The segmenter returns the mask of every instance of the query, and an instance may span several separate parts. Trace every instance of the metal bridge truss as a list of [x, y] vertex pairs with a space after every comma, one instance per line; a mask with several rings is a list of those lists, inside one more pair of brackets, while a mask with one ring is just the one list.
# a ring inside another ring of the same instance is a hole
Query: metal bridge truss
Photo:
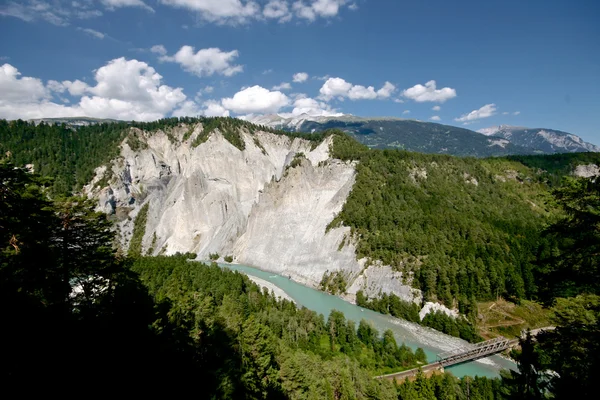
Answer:
[[500, 337], [476, 344], [473, 346], [469, 346], [438, 354], [437, 357], [438, 362], [444, 367], [453, 365], [468, 361], [476, 360], [482, 358], [498, 353], [511, 347], [511, 341], [503, 337]]

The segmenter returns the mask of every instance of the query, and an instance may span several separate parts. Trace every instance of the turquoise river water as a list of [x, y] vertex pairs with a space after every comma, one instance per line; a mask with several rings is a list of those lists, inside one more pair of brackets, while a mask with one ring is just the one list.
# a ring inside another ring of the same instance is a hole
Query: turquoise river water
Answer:
[[[337, 310], [343, 312], [346, 318], [357, 323], [362, 319], [371, 322], [381, 334], [387, 329], [391, 329], [394, 333], [398, 342], [402, 342], [414, 349], [421, 347], [425, 352], [429, 361], [435, 361], [437, 353], [466, 345], [464, 341], [406, 321], [381, 314], [352, 304], [342, 299], [302, 285], [287, 278], [273, 273], [260, 270], [252, 267], [235, 264], [219, 264], [223, 267], [265, 280], [280, 288], [299, 305], [322, 314], [327, 317], [332, 310]], [[446, 369], [456, 376], [475, 376], [498, 377], [500, 369], [507, 368], [515, 369], [515, 364], [498, 356], [493, 356], [486, 359], [454, 366]]]

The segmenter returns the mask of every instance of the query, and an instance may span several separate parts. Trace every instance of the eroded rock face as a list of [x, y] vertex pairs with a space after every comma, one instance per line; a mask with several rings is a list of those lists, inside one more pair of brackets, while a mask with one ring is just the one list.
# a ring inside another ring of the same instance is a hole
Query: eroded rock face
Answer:
[[[121, 155], [107, 167], [98, 168], [94, 179], [84, 190], [89, 196], [98, 198], [100, 210], [117, 215], [121, 244], [126, 249], [131, 238], [135, 219], [142, 206], [148, 204], [147, 222], [142, 244], [143, 251], [155, 255], [189, 251], [198, 254], [198, 259], [208, 259], [211, 253], [233, 257], [236, 262], [280, 274], [312, 287], [318, 286], [325, 272], [342, 271], [348, 282], [348, 298], [352, 300], [357, 290], [364, 290], [366, 295], [376, 297], [380, 292], [394, 293], [407, 300], [420, 300], [420, 292], [410, 288], [386, 266], [371, 266], [365, 270], [365, 260], [357, 260], [349, 227], [325, 228], [341, 210], [355, 180], [355, 164], [329, 158], [330, 137], [315, 147], [308, 141], [270, 133], [239, 131], [246, 148], [242, 151], [232, 145], [217, 131], [212, 132], [207, 140], [196, 147], [191, 145], [203, 129], [200, 123], [195, 126], [181, 126], [166, 133], [161, 131], [151, 132], [131, 131], [143, 143], [132, 150], [126, 138], [121, 147]], [[98, 187], [101, 182], [110, 182], [108, 187]]]
[[578, 165], [575, 169], [573, 173], [576, 177], [580, 177], [589, 178], [591, 177], [600, 175], [600, 167], [597, 165], [593, 164], [590, 164], [586, 165]]

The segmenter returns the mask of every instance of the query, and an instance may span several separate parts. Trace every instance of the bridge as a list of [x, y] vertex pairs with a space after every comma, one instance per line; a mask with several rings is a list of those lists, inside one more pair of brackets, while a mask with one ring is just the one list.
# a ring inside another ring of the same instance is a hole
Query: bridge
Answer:
[[442, 367], [446, 367], [465, 362], [472, 361], [492, 355], [506, 350], [515, 345], [519, 342], [519, 339], [510, 340], [501, 336], [487, 341], [481, 342], [471, 346], [455, 349], [447, 352], [439, 353], [437, 356], [437, 361]]
[[487, 341], [478, 343], [474, 345], [469, 345], [449, 351], [437, 354], [437, 361], [426, 365], [422, 367], [400, 372], [374, 377], [377, 379], [382, 379], [395, 380], [399, 382], [405, 379], [415, 375], [421, 370], [424, 374], [429, 375], [438, 372], [443, 372], [445, 367], [454, 365], [487, 357], [498, 353], [508, 349], [518, 344], [519, 339], [510, 340], [503, 337], [499, 337]]

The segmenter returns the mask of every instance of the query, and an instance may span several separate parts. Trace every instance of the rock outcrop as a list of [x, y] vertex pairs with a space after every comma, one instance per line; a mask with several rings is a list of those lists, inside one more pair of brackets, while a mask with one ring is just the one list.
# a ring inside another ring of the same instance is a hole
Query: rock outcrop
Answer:
[[[331, 136], [318, 144], [302, 139], [260, 131], [252, 133], [241, 127], [238, 133], [245, 146], [244, 150], [235, 147], [217, 129], [206, 136], [201, 123], [194, 126], [181, 125], [168, 131], [144, 132], [133, 128], [121, 146], [120, 156], [109, 165], [98, 168], [94, 179], [84, 190], [89, 196], [98, 198], [100, 209], [115, 216], [123, 249], [128, 247], [138, 211], [148, 203], [147, 221], [142, 241], [142, 252], [153, 255], [192, 251], [201, 259], [208, 259], [210, 254], [233, 257], [235, 262], [280, 274], [312, 287], [318, 287], [324, 273], [340, 271], [348, 283], [348, 297], [351, 301], [358, 289], [375, 298], [381, 293], [394, 293], [407, 300], [420, 301], [420, 292], [408, 286], [400, 274], [387, 266], [373, 265], [365, 268], [366, 260], [356, 260], [355, 248], [349, 227], [326, 228], [342, 208], [355, 181], [355, 164], [330, 158]], [[195, 147], [199, 134], [205, 141]]]

